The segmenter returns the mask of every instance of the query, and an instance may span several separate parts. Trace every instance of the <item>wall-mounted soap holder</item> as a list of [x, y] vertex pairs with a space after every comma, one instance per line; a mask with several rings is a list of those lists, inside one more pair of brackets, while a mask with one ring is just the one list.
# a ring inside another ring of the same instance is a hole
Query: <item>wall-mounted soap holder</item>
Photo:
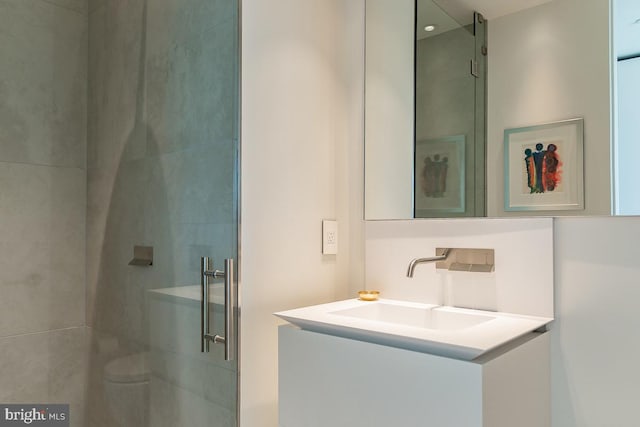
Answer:
[[447, 253], [447, 257], [443, 260], [436, 262], [436, 269], [446, 269], [450, 271], [487, 272], [486, 273], [494, 271], [495, 267], [495, 253], [494, 249], [449, 248], [436, 248], [436, 255], [438, 256]]
[[153, 266], [153, 247], [149, 246], [139, 246], [135, 245], [134, 248], [134, 256], [132, 260], [127, 264], [134, 266]]

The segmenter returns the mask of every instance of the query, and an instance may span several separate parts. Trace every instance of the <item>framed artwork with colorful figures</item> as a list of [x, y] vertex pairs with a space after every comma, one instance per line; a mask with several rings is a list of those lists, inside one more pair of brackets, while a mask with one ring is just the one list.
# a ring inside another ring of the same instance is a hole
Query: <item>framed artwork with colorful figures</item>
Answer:
[[505, 168], [505, 211], [533, 211], [584, 210], [583, 144], [584, 130], [584, 120], [580, 118], [534, 126], [509, 129], [504, 130]]

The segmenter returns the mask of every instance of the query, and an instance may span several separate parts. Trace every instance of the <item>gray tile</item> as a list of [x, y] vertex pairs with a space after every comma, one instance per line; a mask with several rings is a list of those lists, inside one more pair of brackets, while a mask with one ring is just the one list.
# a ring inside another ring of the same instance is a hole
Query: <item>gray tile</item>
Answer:
[[213, 258], [214, 268], [222, 270], [224, 259], [229, 258], [235, 258], [236, 237], [235, 228], [231, 223], [225, 224], [195, 224], [183, 223], [174, 225], [174, 241], [172, 242], [174, 258], [173, 264], [174, 274], [178, 283], [189, 284], [195, 284], [199, 283], [198, 264], [201, 256], [208, 256]]
[[180, 425], [179, 421], [181, 417], [179, 403], [175, 398], [175, 394], [176, 388], [168, 382], [156, 377], [152, 377], [150, 384], [150, 416], [149, 420], [151, 425], [155, 427], [171, 427]]
[[[168, 212], [170, 223], [228, 223], [234, 220], [234, 189], [233, 184], [234, 154], [233, 145], [229, 143], [196, 146], [190, 149], [162, 155], [154, 165], [148, 194], [146, 209], [150, 212]], [[167, 204], [159, 206], [158, 201]]]
[[141, 80], [144, 62], [141, 49], [142, 23], [142, 1], [111, 1], [90, 15], [89, 52], [89, 108], [91, 112], [88, 119], [88, 163], [89, 167], [98, 167], [113, 171], [124, 160], [138, 159], [144, 156], [146, 148], [146, 129], [143, 123], [144, 103]]
[[150, 422], [154, 427], [199, 426], [211, 425], [211, 420], [216, 420], [215, 425], [221, 427], [230, 427], [234, 425], [235, 417], [235, 411], [230, 411], [213, 403], [207, 401], [200, 396], [153, 376], [151, 381]]
[[105, 6], [105, 1], [107, 0], [88, 0], [88, 6], [87, 4], [88, 12], [92, 13]]
[[236, 99], [237, 65], [235, 45], [235, 25], [231, 22], [225, 22], [203, 33], [200, 37], [194, 37], [190, 43], [182, 44], [170, 37], [164, 45], [154, 34], [151, 29], [147, 57], [147, 120], [149, 124], [148, 149], [150, 153], [165, 153], [183, 149], [195, 145], [215, 144], [233, 139], [236, 134], [236, 109], [238, 104]]
[[88, 11], [88, 0], [40, 0], [72, 11], [78, 12], [79, 14], [86, 15]]
[[180, 353], [168, 352], [154, 351], [151, 353], [152, 371], [154, 375], [170, 383], [175, 386], [188, 390], [200, 396], [204, 395], [204, 383], [205, 379], [203, 373], [206, 366], [206, 362]]
[[88, 332], [88, 362], [86, 406], [85, 410], [86, 414], [87, 425], [94, 427], [109, 427], [116, 425], [110, 414], [105, 396], [104, 379], [104, 367], [109, 361], [114, 359], [127, 353], [127, 349], [123, 349], [116, 338], [107, 334], [103, 334], [92, 328], [87, 328]]
[[[0, 373], [3, 380], [0, 384], [0, 400], [4, 403], [71, 403], [74, 414], [82, 419], [86, 373], [85, 327], [80, 327], [39, 333], [0, 338]], [[82, 424], [72, 423], [78, 426]]]
[[80, 327], [53, 331], [47, 333], [50, 356], [49, 363], [48, 383], [49, 403], [68, 403], [78, 405], [83, 405], [86, 392], [85, 388], [88, 358], [87, 331], [86, 327]]
[[169, 383], [173, 386], [186, 390], [231, 411], [235, 410], [237, 384], [236, 383], [237, 371], [219, 363], [214, 357], [204, 357], [200, 354], [187, 354], [187, 348], [182, 349], [177, 352], [161, 350], [155, 347], [150, 354], [151, 366], [153, 376]]
[[9, 0], [0, 3], [0, 55], [3, 59], [0, 69], [0, 160], [53, 165], [83, 167], [85, 163], [86, 129], [86, 68], [87, 48], [86, 37], [87, 17], [76, 12], [41, 0]]
[[144, 235], [145, 229], [144, 203], [149, 173], [148, 161], [143, 160], [124, 163], [114, 172], [114, 176], [94, 174], [99, 170], [89, 169], [89, 193], [94, 195], [89, 198], [88, 211], [88, 283], [87, 322], [100, 330], [110, 331], [122, 338], [133, 341], [142, 342], [146, 341], [145, 308], [145, 287], [132, 272], [140, 271], [143, 279], [152, 268], [137, 267], [128, 265], [133, 255], [134, 245], [148, 245]]
[[0, 384], [0, 401], [4, 403], [45, 402], [49, 397], [48, 392], [49, 354], [47, 342], [47, 333], [23, 335], [5, 338], [0, 338], [0, 376], [3, 380]]
[[231, 412], [235, 411], [237, 403], [237, 382], [238, 380], [236, 371], [223, 368], [214, 364], [210, 363], [206, 365], [204, 384], [204, 395], [207, 400], [215, 403], [227, 409]]
[[108, 217], [110, 201], [110, 197], [112, 189], [112, 180], [107, 171], [100, 169], [95, 169], [89, 168], [87, 176], [87, 200], [86, 255], [87, 259], [86, 286], [87, 291], [86, 300], [86, 320], [88, 326], [93, 326], [94, 307], [98, 282], [102, 269], [101, 264], [106, 225]]
[[49, 353], [48, 394], [47, 402], [54, 403], [70, 403], [70, 427], [84, 427], [87, 376], [88, 372], [88, 344], [87, 339], [88, 335], [86, 326], [53, 331], [46, 333]]
[[84, 324], [85, 260], [84, 238], [85, 234], [85, 195], [84, 172], [80, 169], [0, 163], [0, 187], [4, 188], [0, 196], [0, 287], [3, 297], [0, 301], [0, 336], [12, 335], [80, 325]]
[[86, 427], [85, 418], [86, 414], [85, 407], [84, 403], [80, 404], [75, 403], [70, 405], [70, 427]]
[[214, 28], [234, 20], [237, 15], [237, 1], [231, 0], [156, 0], [148, 3], [148, 40], [154, 46], [169, 46], [174, 45], [191, 46], [200, 42], [204, 35]]

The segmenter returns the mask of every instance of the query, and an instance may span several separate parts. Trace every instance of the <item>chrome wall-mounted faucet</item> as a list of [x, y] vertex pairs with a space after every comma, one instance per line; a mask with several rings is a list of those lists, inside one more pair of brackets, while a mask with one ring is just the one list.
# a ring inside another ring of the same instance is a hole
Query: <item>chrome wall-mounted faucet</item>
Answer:
[[422, 263], [428, 263], [442, 261], [446, 260], [449, 254], [450, 250], [451, 249], [445, 248], [442, 253], [442, 255], [432, 257], [422, 258], [417, 258], [410, 261], [407, 272], [407, 277], [412, 278], [414, 274], [415, 266]]
[[436, 262], [436, 268], [452, 271], [482, 272], [489, 273], [495, 270], [495, 255], [493, 249], [445, 248], [436, 248], [436, 256], [424, 258], [417, 258], [410, 261], [407, 272], [407, 277], [412, 278], [417, 264], [424, 263]]

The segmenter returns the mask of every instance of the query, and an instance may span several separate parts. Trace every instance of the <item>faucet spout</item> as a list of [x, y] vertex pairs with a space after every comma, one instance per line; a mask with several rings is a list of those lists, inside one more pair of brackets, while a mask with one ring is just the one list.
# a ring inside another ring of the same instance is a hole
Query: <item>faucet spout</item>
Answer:
[[449, 254], [450, 249], [446, 248], [448, 249], [444, 249], [443, 254], [439, 256], [423, 258], [417, 258], [410, 261], [407, 272], [407, 277], [411, 278], [413, 277], [415, 268], [417, 264], [434, 262], [446, 260]]

